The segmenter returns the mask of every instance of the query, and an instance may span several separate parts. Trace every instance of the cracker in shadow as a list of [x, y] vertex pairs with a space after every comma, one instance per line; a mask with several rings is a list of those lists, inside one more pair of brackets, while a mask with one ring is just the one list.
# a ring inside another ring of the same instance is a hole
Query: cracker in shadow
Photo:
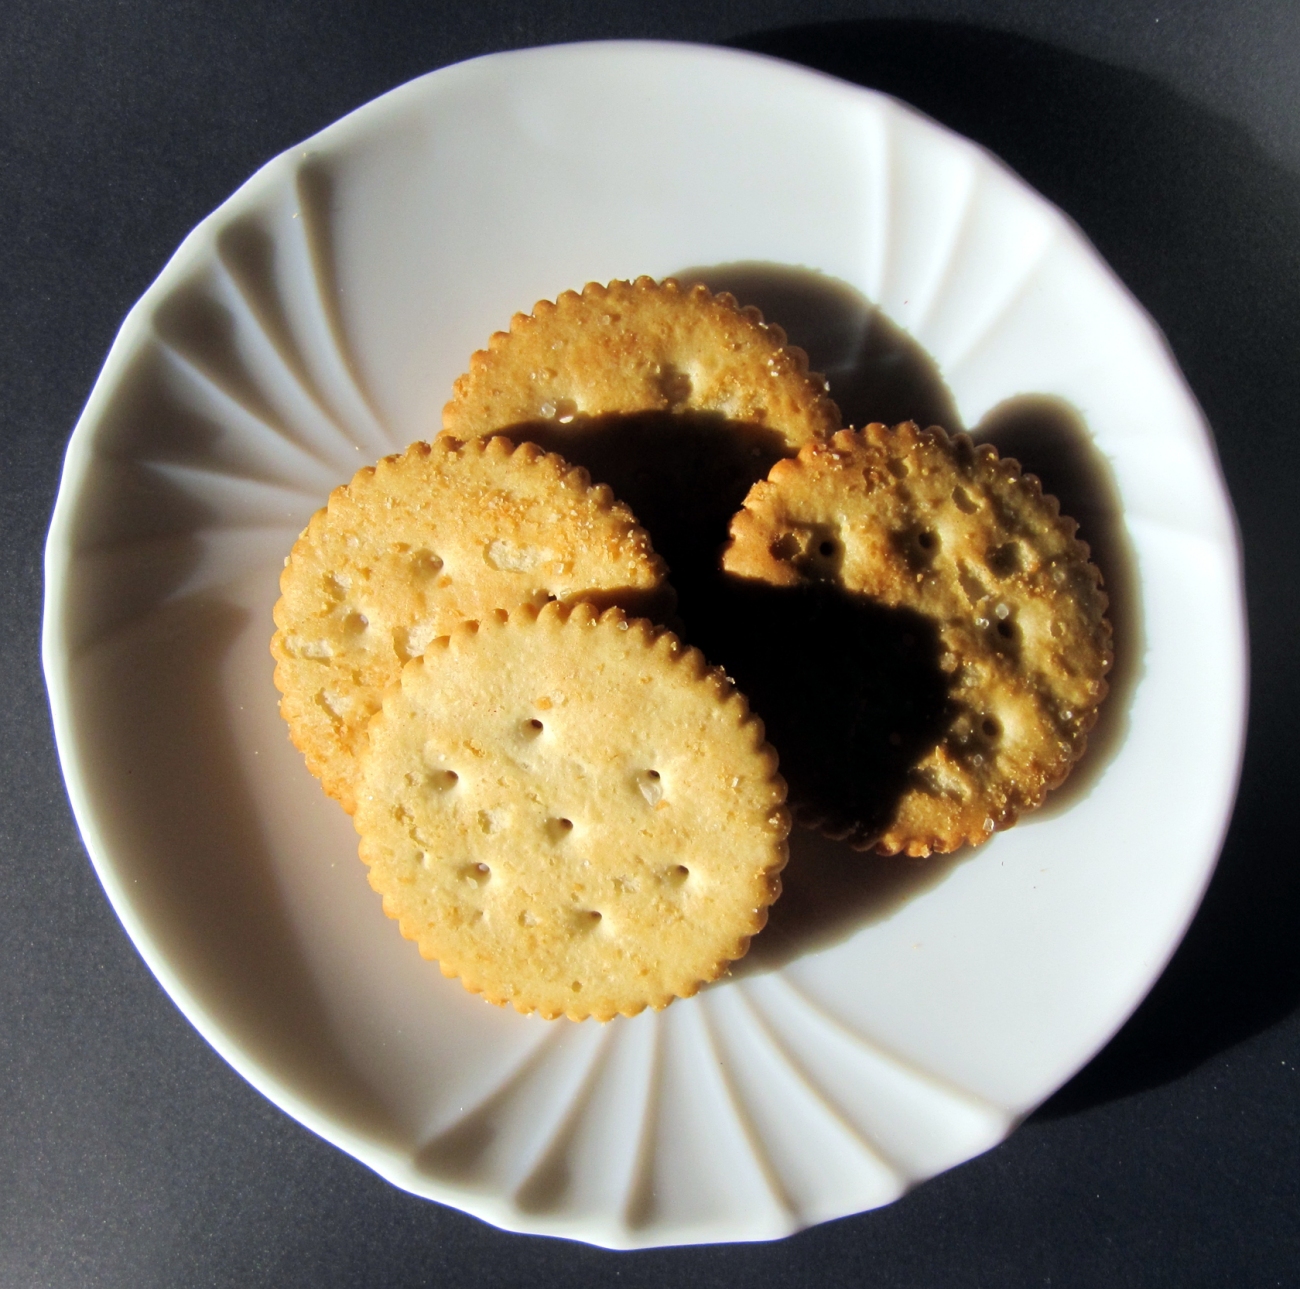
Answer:
[[702, 283], [714, 292], [729, 291], [743, 305], [757, 305], [767, 321], [781, 325], [791, 342], [808, 353], [810, 369], [825, 374], [830, 384], [830, 395], [840, 407], [845, 426], [877, 421], [892, 424], [911, 419], [922, 425], [939, 424], [952, 433], [962, 428], [953, 397], [930, 354], [850, 284], [814, 270], [771, 262], [744, 261], [712, 266], [692, 266], [672, 275], [685, 285]]
[[647, 412], [574, 417], [571, 422], [531, 421], [505, 427], [499, 432], [516, 443], [530, 441], [588, 470], [594, 482], [608, 484], [650, 534], [655, 550], [667, 560], [683, 620], [690, 624], [691, 606], [710, 579], [731, 518], [754, 483], [764, 478], [777, 459], [790, 454], [782, 436], [769, 429], [705, 412]]
[[1064, 399], [1028, 393], [1003, 401], [986, 414], [972, 436], [995, 445], [1002, 456], [1016, 458], [1025, 470], [1040, 477], [1044, 490], [1059, 499], [1062, 512], [1079, 522], [1079, 537], [1090, 546], [1092, 560], [1101, 571], [1109, 603], [1107, 614], [1112, 625], [1114, 660], [1108, 676], [1109, 691], [1099, 709], [1096, 723], [1088, 735], [1088, 748], [1063, 785], [1052, 791], [1036, 815], [1043, 819], [1062, 813], [1089, 792], [1127, 737], [1132, 698], [1143, 669], [1144, 635], [1135, 557], [1125, 526], [1120, 498], [1109, 463], [1095, 445], [1081, 414]]
[[870, 837], [890, 823], [913, 770], [949, 728], [953, 715], [948, 702], [949, 680], [938, 664], [942, 650], [936, 625], [915, 611], [885, 607], [824, 581], [780, 588], [720, 575], [710, 598], [709, 613], [691, 620], [693, 642], [700, 642], [707, 656], [720, 659], [765, 723], [768, 739], [777, 749], [797, 818], [819, 824], [829, 835]]
[[[549, 419], [508, 426], [499, 431], [517, 442], [532, 441], [587, 469], [595, 482], [608, 483], [649, 531], [656, 550], [667, 560], [687, 635], [695, 635], [694, 616], [711, 608], [717, 553], [726, 540], [729, 521], [753, 483], [764, 478], [777, 459], [793, 454], [781, 436], [766, 427], [736, 422], [716, 413], [650, 413], [575, 418], [565, 425]], [[931, 356], [849, 284], [810, 269], [765, 262], [740, 262], [713, 266], [693, 266], [671, 275], [684, 284], [704, 283], [712, 291], [730, 291], [742, 305], [755, 305], [809, 356], [810, 369], [825, 373], [846, 424], [913, 419], [922, 424], [938, 423], [953, 432], [961, 428], [954, 401]], [[725, 656], [710, 659], [726, 666]]]

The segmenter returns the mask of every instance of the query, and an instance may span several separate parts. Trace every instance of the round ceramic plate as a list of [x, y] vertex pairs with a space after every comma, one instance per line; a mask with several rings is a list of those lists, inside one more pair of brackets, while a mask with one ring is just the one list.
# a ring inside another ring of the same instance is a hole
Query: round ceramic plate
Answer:
[[[1179, 940], [1210, 874], [1232, 802], [1244, 723], [1243, 621], [1235, 528], [1206, 428], [1158, 332], [1071, 224], [985, 153], [889, 99], [788, 65], [718, 49], [634, 43], [561, 47], [497, 55], [439, 71], [384, 96], [270, 163], [192, 233], [126, 321], [72, 438], [48, 544], [44, 660], [67, 787], [90, 855], [122, 923], [165, 989], [218, 1053], [283, 1110], [399, 1186], [509, 1227], [620, 1247], [764, 1238], [888, 1202], [912, 1184], [988, 1148], [1086, 1061], [1131, 1012]], [[1087, 759], [1046, 809], [978, 850], [928, 865], [876, 860], [800, 833], [771, 926], [730, 979], [664, 1011], [606, 1025], [550, 1023], [488, 1006], [419, 958], [369, 890], [349, 820], [308, 775], [278, 716], [268, 644], [283, 557], [312, 512], [361, 465], [435, 432], [454, 376], [511, 313], [583, 282], [641, 275], [697, 277], [758, 303], [809, 349], [850, 417], [939, 419], [994, 439], [1037, 471], [1083, 523], [1111, 590], [1117, 647], [1113, 689]]]

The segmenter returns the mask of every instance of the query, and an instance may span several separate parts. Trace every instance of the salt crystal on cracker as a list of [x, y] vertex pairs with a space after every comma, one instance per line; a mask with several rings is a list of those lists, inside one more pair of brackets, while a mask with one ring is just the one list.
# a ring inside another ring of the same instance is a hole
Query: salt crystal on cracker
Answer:
[[805, 352], [787, 344], [785, 334], [753, 308], [741, 308], [731, 295], [642, 277], [633, 282], [589, 283], [582, 292], [566, 291], [555, 302], [539, 301], [531, 314], [515, 314], [509, 331], [493, 334], [486, 349], [475, 353], [444, 411], [444, 429], [464, 439], [533, 421], [568, 424], [581, 417], [653, 412], [714, 412], [736, 422], [769, 426], [793, 453], [805, 442], [825, 437], [840, 426], [838, 410], [826, 393], [824, 379], [808, 372]]

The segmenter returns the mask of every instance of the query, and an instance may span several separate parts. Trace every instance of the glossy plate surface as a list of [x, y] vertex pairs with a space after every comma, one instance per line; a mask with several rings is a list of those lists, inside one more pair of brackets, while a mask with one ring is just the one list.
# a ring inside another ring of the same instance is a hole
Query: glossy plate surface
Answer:
[[[444, 69], [392, 92], [270, 163], [192, 234], [126, 321], [71, 442], [47, 551], [45, 666], [67, 787], [92, 860], [123, 924], [165, 989], [222, 1056], [286, 1112], [402, 1187], [508, 1227], [621, 1246], [767, 1238], [893, 1200], [909, 1185], [986, 1149], [1088, 1059], [1138, 1003], [1178, 941], [1209, 877], [1232, 803], [1244, 721], [1244, 631], [1235, 529], [1205, 424], [1155, 329], [1071, 224], [983, 152], [889, 99], [778, 62], [716, 49], [632, 43], [560, 47], [499, 55]], [[1089, 758], [1046, 809], [978, 851], [928, 866], [859, 857], [801, 833], [772, 924], [734, 978], [657, 1014], [600, 1026], [551, 1023], [488, 1007], [419, 959], [369, 890], [350, 822], [310, 778], [284, 735], [267, 648], [281, 562], [309, 515], [360, 466], [435, 432], [453, 377], [512, 312], [588, 280], [693, 275], [760, 303], [827, 372], [848, 416], [958, 421], [1023, 459], [1082, 522], [1111, 588], [1119, 660]]]

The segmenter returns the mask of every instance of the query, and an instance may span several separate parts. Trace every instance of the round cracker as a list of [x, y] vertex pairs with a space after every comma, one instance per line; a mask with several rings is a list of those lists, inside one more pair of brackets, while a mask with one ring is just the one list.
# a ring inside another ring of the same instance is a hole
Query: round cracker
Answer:
[[396, 680], [404, 664], [464, 620], [525, 603], [587, 599], [648, 609], [665, 590], [666, 567], [627, 507], [615, 502], [608, 487], [593, 487], [586, 472], [530, 444], [516, 448], [504, 438], [463, 443], [442, 435], [434, 444], [420, 442], [361, 471], [313, 517], [285, 562], [271, 648], [283, 716], [310, 769], [349, 812], [353, 809], [357, 754], [385, 687]]
[[670, 564], [687, 621], [694, 603], [707, 599], [718, 548], [726, 541], [727, 523], [754, 482], [765, 477], [775, 460], [794, 455], [805, 443], [828, 438], [842, 424], [823, 377], [808, 373], [806, 356], [754, 308], [740, 308], [733, 296], [643, 277], [631, 282], [592, 283], [515, 316], [508, 331], [492, 335], [486, 349], [474, 354], [443, 413], [444, 429], [464, 439], [493, 432], [534, 441], [585, 467], [632, 507]]
[[593, 283], [536, 305], [531, 315], [515, 314], [508, 332], [498, 332], [471, 358], [469, 371], [458, 378], [443, 415], [444, 429], [464, 439], [538, 421], [564, 426], [588, 417], [651, 412], [715, 413], [733, 422], [770, 427], [792, 453], [807, 442], [826, 437], [841, 425], [838, 410], [827, 394], [825, 378], [808, 372], [806, 353], [787, 343], [785, 333], [753, 307], [741, 308], [729, 293], [712, 294], [702, 284], [684, 288], [671, 279], [660, 282], [644, 276], [630, 282]]
[[383, 895], [385, 911], [442, 971], [497, 1004], [576, 1019], [630, 1015], [692, 994], [743, 955], [779, 892], [789, 824], [776, 755], [742, 695], [695, 650], [684, 648], [673, 634], [613, 610], [550, 604], [460, 628], [407, 666], [372, 722], [354, 820], [372, 886]]
[[[780, 462], [752, 491], [733, 521], [723, 569], [751, 585], [822, 592], [817, 611], [825, 613], [827, 589], [838, 594], [837, 614], [858, 613], [850, 632], [893, 639], [884, 662], [909, 678], [859, 686], [856, 704], [835, 688], [847, 678], [814, 676], [869, 762], [898, 777], [884, 816], [856, 817], [818, 783], [846, 769], [816, 758], [839, 746], [806, 724], [806, 714], [785, 699], [780, 719], [742, 671], [781, 748], [801, 816], [864, 849], [918, 855], [978, 843], [1040, 803], [1084, 752], [1111, 662], [1111, 633], [1100, 574], [1070, 520], [1034, 477], [991, 447], [908, 422], [892, 429], [877, 423], [804, 449], [796, 460]], [[893, 728], [872, 727], [873, 711], [894, 695]], [[879, 744], [875, 761], [866, 745], [873, 736]], [[819, 665], [794, 657], [795, 667]]]

